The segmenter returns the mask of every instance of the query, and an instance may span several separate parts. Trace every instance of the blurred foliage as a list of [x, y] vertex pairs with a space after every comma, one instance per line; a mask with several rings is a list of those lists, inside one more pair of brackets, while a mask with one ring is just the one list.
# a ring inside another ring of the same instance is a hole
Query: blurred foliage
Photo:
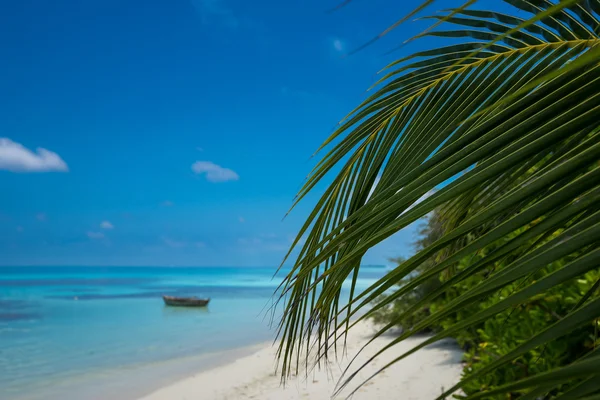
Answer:
[[[600, 279], [600, 272], [597, 268], [577, 278], [554, 287], [544, 293], [533, 296], [524, 303], [500, 313], [482, 323], [454, 336], [464, 353], [463, 379], [510, 352], [536, 334], [552, 325], [577, 307], [588, 293], [587, 300], [599, 297], [595, 285]], [[570, 334], [553, 341], [539, 349], [532, 350], [485, 375], [467, 382], [462, 389], [465, 394], [471, 394], [490, 389], [571, 363], [600, 345], [598, 334], [600, 320], [575, 330]], [[509, 259], [500, 261], [454, 285], [442, 295], [416, 311], [403, 316], [406, 311], [428, 293], [438, 290], [447, 279], [443, 272], [419, 286], [407, 296], [393, 302], [387, 307], [379, 310], [371, 317], [376, 324], [387, 324], [393, 321], [398, 322], [398, 317], [402, 316], [399, 326], [404, 330], [411, 329], [414, 325], [481, 283], [493, 272], [500, 271], [509, 263]], [[526, 285], [530, 285], [545, 276], [562, 268], [578, 255], [574, 254], [549, 265], [532, 275], [504, 287], [480, 303], [474, 303], [434, 325], [426, 328], [423, 332], [440, 332], [509, 296]], [[414, 248], [418, 251], [439, 239], [444, 233], [441, 213], [433, 211], [418, 230]], [[473, 265], [499, 244], [495, 244], [482, 250], [479, 255], [472, 255], [461, 260], [455, 267], [458, 273]], [[440, 261], [440, 254], [419, 266], [417, 273], [404, 281], [408, 282]], [[563, 393], [573, 386], [577, 381], [551, 391], [552, 396]], [[502, 399], [519, 397], [522, 393], [516, 392], [489, 398]], [[522, 233], [520, 229], [502, 240], [507, 242]], [[396, 264], [402, 264], [403, 258], [389, 260]], [[536, 247], [544, 243], [537, 241]], [[376, 301], [383, 301], [384, 295]]]

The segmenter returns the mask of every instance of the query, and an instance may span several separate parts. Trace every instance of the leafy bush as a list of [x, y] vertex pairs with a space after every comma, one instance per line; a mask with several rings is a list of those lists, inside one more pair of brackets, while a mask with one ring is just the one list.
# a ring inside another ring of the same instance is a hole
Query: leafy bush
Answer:
[[[597, 332], [600, 325], [597, 321], [549, 343], [540, 349], [534, 349], [480, 377], [468, 381], [470, 376], [513, 350], [536, 334], [547, 328], [581, 305], [582, 301], [596, 296], [594, 284], [600, 281], [600, 271], [593, 270], [576, 279], [554, 287], [542, 294], [531, 297], [528, 301], [514, 308], [498, 313], [477, 326], [461, 332], [454, 336], [461, 347], [465, 350], [463, 376], [467, 381], [463, 387], [464, 394], [472, 394], [487, 390], [571, 363], [600, 345]], [[474, 303], [425, 330], [439, 332], [500, 301], [524, 286], [529, 285], [566, 265], [570, 258], [566, 258], [548, 266], [538, 273], [506, 286], [479, 303]], [[443, 309], [445, 305], [483, 282], [492, 270], [499, 271], [507, 265], [507, 260], [503, 260], [453, 286], [438, 298], [400, 320], [402, 329], [410, 329], [429, 315]], [[430, 279], [406, 296], [375, 313], [372, 319], [375, 323], [386, 324], [395, 321], [431, 291], [439, 289], [446, 280], [443, 273]], [[420, 230], [416, 247], [419, 251], [423, 243], [433, 243], [439, 235], [440, 214], [432, 214], [425, 227]], [[480, 260], [481, 256], [473, 256], [462, 259], [455, 267], [458, 272], [470, 267]], [[422, 273], [435, 264], [435, 260], [428, 260], [418, 270]], [[520, 393], [511, 393], [507, 397], [499, 395], [497, 399], [520, 397]], [[568, 390], [572, 385], [561, 386], [554, 394]], [[404, 283], [416, 278], [418, 274], [408, 279]], [[392, 260], [400, 265], [403, 260]], [[512, 239], [509, 235], [504, 241]], [[491, 248], [482, 251], [488, 252]]]

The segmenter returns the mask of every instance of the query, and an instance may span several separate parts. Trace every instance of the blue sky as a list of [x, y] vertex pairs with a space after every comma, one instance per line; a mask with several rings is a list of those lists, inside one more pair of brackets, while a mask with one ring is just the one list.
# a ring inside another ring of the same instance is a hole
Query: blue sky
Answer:
[[[381, 55], [424, 27], [411, 23], [358, 54], [345, 58], [341, 55], [372, 37], [420, 2], [356, 1], [334, 14], [324, 12], [337, 1], [213, 0], [109, 0], [31, 1], [7, 2], [0, 17], [0, 48], [4, 57], [0, 67], [0, 148], [0, 265], [277, 265], [320, 192], [308, 197], [287, 219], [281, 221], [314, 161], [309, 157], [343, 116], [359, 103], [380, 68], [393, 59]], [[399, 234], [368, 254], [365, 263], [385, 263], [389, 257], [410, 254], [414, 227]], [[411, 45], [392, 56], [399, 56], [416, 48]]]

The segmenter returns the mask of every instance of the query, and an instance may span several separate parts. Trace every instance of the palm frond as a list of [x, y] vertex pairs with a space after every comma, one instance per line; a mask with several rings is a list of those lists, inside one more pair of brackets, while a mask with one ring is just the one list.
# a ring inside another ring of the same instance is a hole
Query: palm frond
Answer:
[[[464, 294], [399, 337], [392, 345], [422, 329], [560, 260], [568, 260], [565, 266], [428, 340], [427, 344], [478, 323], [482, 318], [514, 306], [599, 266], [600, 226], [600, 49], [598, 0], [551, 2], [545, 0], [504, 0], [519, 11], [529, 13], [530, 18], [460, 6], [432, 19], [444, 30], [430, 29], [414, 39], [431, 36], [462, 40], [447, 46], [421, 51], [390, 64], [371, 95], [347, 117], [321, 147], [329, 149], [316, 166], [297, 196], [299, 202], [339, 164], [343, 164], [300, 231], [293, 247], [306, 237], [295, 263], [279, 289], [280, 298], [288, 297], [279, 329], [282, 377], [297, 372], [308, 351], [316, 351], [317, 359], [325, 358], [357, 321], [365, 319], [443, 271], [453, 271], [442, 285], [408, 310], [398, 320], [451, 289], [455, 285], [501, 259], [511, 259], [505, 268], [491, 272], [484, 284]], [[366, 251], [433, 210], [440, 210], [446, 221], [446, 233], [359, 294], [355, 288], [361, 260]], [[567, 332], [568, 328], [588, 323], [600, 315], [596, 297], [510, 353], [498, 365]], [[545, 375], [567, 380], [598, 375], [595, 359], [571, 365]], [[513, 390], [542, 390], [537, 376], [497, 389], [498, 393]], [[406, 283], [406, 279], [424, 262], [442, 250], [447, 255], [431, 269]], [[466, 256], [486, 253], [468, 268], [458, 271], [451, 267]], [[342, 282], [351, 279], [350, 296], [342, 298]], [[377, 337], [393, 327], [394, 321], [379, 330]], [[592, 393], [582, 388], [576, 398]], [[463, 381], [445, 394], [461, 387]]]

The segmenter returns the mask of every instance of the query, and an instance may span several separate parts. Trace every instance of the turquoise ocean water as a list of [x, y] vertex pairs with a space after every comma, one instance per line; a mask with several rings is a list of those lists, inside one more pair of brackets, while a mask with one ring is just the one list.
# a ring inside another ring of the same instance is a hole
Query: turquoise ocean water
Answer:
[[[226, 362], [250, 350], [250, 346], [274, 339], [267, 312], [273, 292], [281, 279], [272, 277], [276, 268], [250, 268], [74, 267], [0, 267], [0, 400], [73, 399], [120, 399], [133, 398], [198, 370]], [[208, 309], [186, 309], [165, 307], [160, 297], [164, 295], [193, 295], [211, 297]], [[383, 268], [363, 268], [358, 284], [360, 290], [383, 274]]]

